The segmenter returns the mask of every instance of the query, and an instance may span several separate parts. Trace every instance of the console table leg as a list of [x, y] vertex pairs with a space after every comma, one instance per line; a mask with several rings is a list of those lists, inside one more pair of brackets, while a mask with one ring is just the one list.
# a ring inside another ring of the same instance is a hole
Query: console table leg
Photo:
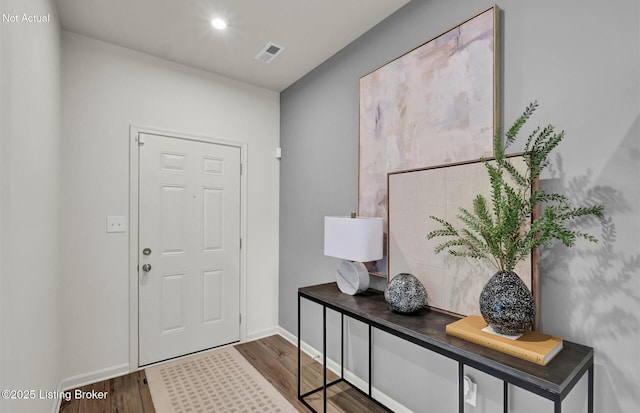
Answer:
[[370, 398], [372, 395], [372, 327], [369, 323], [368, 328], [368, 363], [369, 378], [368, 383], [368, 394]]
[[508, 382], [504, 381], [503, 382], [503, 413], [508, 413]]
[[298, 293], [298, 300], [297, 304], [298, 308], [297, 312], [298, 316], [297, 324], [297, 357], [298, 355], [297, 362], [298, 375], [297, 380], [297, 391], [298, 399], [301, 399], [301, 373], [302, 375], [301, 368], [301, 298]]
[[594, 365], [592, 364], [589, 369], [588, 372], [588, 413], [593, 413], [594, 391]]
[[327, 351], [327, 347], [326, 343], [327, 339], [326, 314], [326, 306], [323, 306], [323, 342], [322, 346], [323, 350], [323, 412], [327, 412], [327, 354], [326, 356]]
[[459, 413], [464, 413], [464, 364], [460, 362], [459, 361], [458, 372], [459, 377], [458, 384], [458, 389]]
[[560, 400], [555, 400], [554, 405], [554, 413], [561, 413], [562, 409], [562, 401]]
[[341, 313], [341, 340], [340, 338], [341, 346], [341, 370], [340, 377], [344, 379], [344, 315], [345, 314]]

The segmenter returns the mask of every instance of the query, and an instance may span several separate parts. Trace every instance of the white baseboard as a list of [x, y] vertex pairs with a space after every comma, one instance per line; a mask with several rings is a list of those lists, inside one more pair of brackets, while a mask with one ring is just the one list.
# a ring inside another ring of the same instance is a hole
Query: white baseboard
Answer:
[[[52, 404], [51, 413], [59, 413], [61, 405], [62, 400], [59, 398], [57, 399], [52, 400]], [[58, 386], [58, 391], [62, 390], [61, 389], [61, 385]]]
[[[372, 397], [393, 411], [399, 413], [413, 413], [408, 408], [374, 387], [372, 387]], [[368, 393], [368, 382], [346, 369], [344, 369], [344, 378], [364, 392]], [[317, 361], [321, 362], [322, 353], [302, 340], [300, 347], [302, 351]], [[278, 326], [278, 334], [297, 347], [297, 336]], [[327, 368], [339, 376], [340, 374], [340, 364], [327, 357]]]
[[247, 333], [246, 341], [248, 342], [253, 341], [273, 335], [278, 333], [279, 329], [279, 327], [272, 327], [270, 328], [253, 332], [249, 333]]
[[106, 380], [130, 373], [129, 363], [123, 363], [123, 364], [111, 367], [66, 378], [61, 381], [60, 388], [61, 390], [65, 391], [86, 385]]
[[[130, 366], [127, 362], [123, 364], [103, 369], [66, 378], [63, 379], [60, 384], [59, 389], [64, 391], [90, 384], [106, 380], [130, 373]], [[247, 335], [247, 341], [252, 341], [273, 335], [278, 333], [278, 326], [254, 332]]]
[[277, 333], [295, 346], [297, 347], [297, 336], [296, 336], [280, 326], [278, 326], [277, 329]]
[[[120, 365], [74, 376], [62, 379], [58, 385], [57, 390], [59, 393], [64, 391], [65, 392], [86, 385], [106, 380], [126, 374], [130, 373], [128, 362]], [[53, 400], [51, 411], [51, 413], [58, 413], [61, 406], [62, 399], [58, 398]]]

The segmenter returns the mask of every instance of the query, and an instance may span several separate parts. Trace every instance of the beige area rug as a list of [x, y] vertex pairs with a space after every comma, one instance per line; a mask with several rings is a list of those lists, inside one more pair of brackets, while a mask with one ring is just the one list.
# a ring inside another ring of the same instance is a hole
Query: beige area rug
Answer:
[[204, 412], [280, 412], [285, 413], [298, 411], [234, 348], [227, 348], [210, 351], [148, 368], [145, 371], [153, 403], [157, 413]]

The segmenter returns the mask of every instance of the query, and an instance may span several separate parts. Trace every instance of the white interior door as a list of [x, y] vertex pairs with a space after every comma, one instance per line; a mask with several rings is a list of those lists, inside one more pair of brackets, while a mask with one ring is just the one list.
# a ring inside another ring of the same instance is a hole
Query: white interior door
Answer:
[[240, 148], [191, 140], [140, 133], [139, 162], [139, 344], [139, 365], [144, 365], [237, 341], [240, 337]]

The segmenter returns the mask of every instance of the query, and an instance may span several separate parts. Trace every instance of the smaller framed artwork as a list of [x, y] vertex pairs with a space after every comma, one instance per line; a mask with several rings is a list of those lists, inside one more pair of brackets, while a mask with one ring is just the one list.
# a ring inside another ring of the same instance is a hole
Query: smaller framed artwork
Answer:
[[[389, 227], [388, 246], [389, 276], [404, 272], [412, 274], [421, 281], [427, 290], [428, 298], [427, 304], [432, 308], [457, 315], [480, 315], [478, 300], [483, 286], [497, 270], [490, 262], [452, 256], [444, 252], [435, 255], [434, 249], [443, 239], [427, 239], [426, 234], [441, 226], [429, 216], [437, 216], [450, 222], [455, 226], [460, 226], [457, 216], [461, 207], [471, 209], [473, 199], [480, 194], [491, 200], [491, 187], [486, 169], [480, 160], [436, 166], [422, 169], [388, 173], [389, 210], [388, 219]], [[534, 299], [538, 305], [538, 282], [536, 253], [529, 258], [519, 263], [514, 270], [533, 293]], [[527, 169], [522, 154], [509, 155], [510, 162], [522, 173]]]

